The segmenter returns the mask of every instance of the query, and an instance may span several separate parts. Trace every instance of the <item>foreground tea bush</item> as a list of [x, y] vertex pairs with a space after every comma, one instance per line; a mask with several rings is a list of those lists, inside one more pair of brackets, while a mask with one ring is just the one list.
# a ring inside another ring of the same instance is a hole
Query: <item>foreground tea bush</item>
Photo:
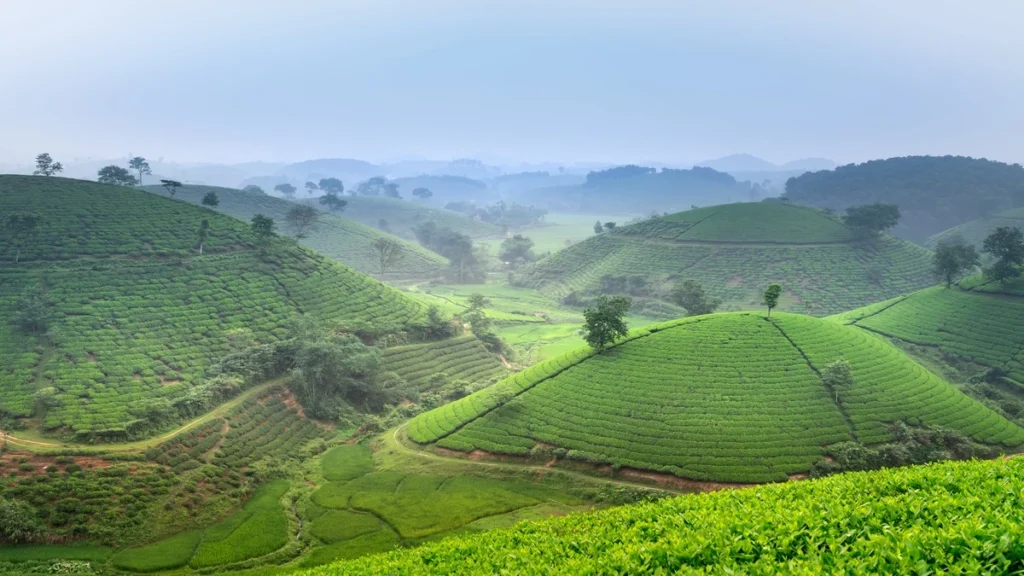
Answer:
[[540, 522], [523, 523], [516, 527], [304, 571], [304, 575], [418, 574], [694, 574], [702, 573], [789, 574], [950, 574], [1013, 573], [1024, 569], [1024, 533], [1018, 528], [1024, 520], [1024, 459], [994, 462], [947, 463], [911, 468], [847, 474], [820, 480], [690, 496]]

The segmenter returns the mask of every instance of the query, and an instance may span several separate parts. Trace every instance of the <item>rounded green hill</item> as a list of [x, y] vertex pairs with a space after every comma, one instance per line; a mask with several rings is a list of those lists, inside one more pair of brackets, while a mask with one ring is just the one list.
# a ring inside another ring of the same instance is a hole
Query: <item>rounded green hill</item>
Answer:
[[934, 235], [927, 240], [926, 245], [933, 248], [945, 240], [963, 240], [980, 249], [986, 237], [999, 227], [1014, 227], [1024, 229], [1024, 208], [1016, 208], [991, 215], [964, 223]]
[[664, 287], [679, 279], [697, 279], [710, 293], [725, 300], [725, 309], [741, 310], [759, 306], [761, 292], [768, 283], [782, 283], [785, 292], [781, 308], [817, 315], [833, 314], [933, 285], [930, 251], [884, 234], [866, 238], [819, 210], [782, 203], [766, 202], [713, 206], [655, 218], [602, 234], [564, 249], [523, 269], [514, 281], [554, 296], [564, 296], [573, 291], [584, 294], [599, 293], [605, 276], [642, 276], [652, 285]]
[[[22, 418], [36, 416], [44, 430], [65, 429], [86, 438], [120, 439], [154, 422], [169, 424], [189, 413], [194, 389], [204, 382], [205, 369], [231, 352], [230, 331], [243, 328], [258, 343], [269, 343], [288, 335], [287, 323], [300, 312], [374, 334], [404, 330], [424, 322], [426, 307], [391, 288], [286, 239], [276, 239], [265, 255], [254, 248], [247, 223], [205, 208], [135, 190], [70, 179], [0, 175], [0, 214], [16, 211], [34, 212], [42, 218], [34, 233], [23, 238], [0, 237], [0, 353], [0, 413]], [[46, 334], [28, 332], [7, 320], [31, 298], [44, 300], [50, 319]], [[203, 254], [199, 256], [197, 231], [205, 219], [210, 231]], [[53, 401], [41, 408], [33, 395], [42, 388], [53, 388]], [[12, 262], [20, 247], [19, 263]]]
[[[1011, 446], [1024, 445], [1024, 430], [925, 370], [888, 342], [867, 332], [822, 319], [790, 314], [727, 313], [683, 319], [634, 332], [629, 339], [598, 355], [583, 349], [534, 367], [483, 391], [414, 418], [408, 427], [411, 440], [454, 450], [522, 455], [541, 444], [566, 449], [568, 458], [592, 463], [666, 472], [682, 477], [716, 481], [757, 482], [787, 479], [788, 475], [807, 472], [828, 444], [852, 440], [871, 445], [891, 439], [890, 424], [900, 420], [915, 425], [938, 425], [961, 431], [981, 442]], [[854, 386], [839, 396], [822, 383], [819, 373], [830, 362], [843, 358], [853, 366]]]

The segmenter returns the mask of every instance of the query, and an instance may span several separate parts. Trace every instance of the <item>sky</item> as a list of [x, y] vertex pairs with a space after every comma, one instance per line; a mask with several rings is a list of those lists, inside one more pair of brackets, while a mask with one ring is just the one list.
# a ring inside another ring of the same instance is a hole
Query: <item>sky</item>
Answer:
[[861, 0], [843, 3], [814, 0], [737, 1], [633, 0], [145, 0], [0, 0], [0, 162], [30, 163], [37, 152], [50, 151], [56, 159], [125, 157], [128, 153], [185, 162], [297, 161], [310, 158], [347, 157], [376, 161], [473, 157], [491, 161], [644, 162], [687, 163], [743, 151], [777, 163], [805, 157], [828, 157], [841, 163], [912, 154], [961, 154], [1013, 162], [1024, 161], [1024, 36], [1018, 32], [1024, 9], [1020, 0]]

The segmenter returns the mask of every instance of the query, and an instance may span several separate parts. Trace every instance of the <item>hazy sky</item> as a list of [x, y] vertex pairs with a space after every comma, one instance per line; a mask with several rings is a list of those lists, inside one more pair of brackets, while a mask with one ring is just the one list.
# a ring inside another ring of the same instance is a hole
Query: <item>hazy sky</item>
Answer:
[[693, 161], [746, 151], [776, 162], [813, 155], [848, 161], [907, 154], [963, 154], [1024, 162], [1024, 64], [1024, 3], [1019, 0], [749, 1], [621, 0], [0, 0], [0, 161], [30, 162], [36, 152], [47, 150], [59, 158], [123, 156], [132, 153], [183, 161], [297, 160], [320, 157], [354, 157], [377, 161], [412, 156], [440, 159], [467, 156], [535, 161]]

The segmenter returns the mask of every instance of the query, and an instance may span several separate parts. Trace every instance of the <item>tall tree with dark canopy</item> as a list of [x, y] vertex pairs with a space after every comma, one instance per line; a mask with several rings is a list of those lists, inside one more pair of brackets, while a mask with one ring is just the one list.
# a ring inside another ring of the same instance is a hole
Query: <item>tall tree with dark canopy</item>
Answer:
[[319, 188], [327, 193], [342, 194], [345, 189], [341, 180], [332, 177], [319, 180]]
[[288, 183], [282, 183], [275, 186], [274, 190], [280, 193], [284, 196], [289, 199], [293, 199], [295, 195], [296, 191], [296, 187]]
[[312, 196], [314, 192], [318, 190], [317, 184], [311, 181], [307, 181], [304, 185], [305, 189], [306, 189], [309, 196]]
[[337, 192], [330, 191], [319, 198], [319, 204], [326, 207], [330, 212], [335, 213], [343, 211], [347, 204], [346, 200], [340, 198]]
[[169, 197], [174, 197], [178, 188], [182, 187], [182, 183], [176, 180], [162, 179], [161, 184], [168, 192]]
[[36, 156], [36, 168], [32, 175], [52, 176], [64, 170], [61, 162], [54, 162], [50, 154], [48, 153], [43, 153]]
[[413, 190], [412, 193], [413, 196], [418, 198], [423, 201], [425, 201], [432, 197], [433, 195], [432, 191], [427, 188], [423, 187], [418, 187]]
[[721, 300], [717, 298], [712, 297], [706, 293], [701, 283], [693, 279], [688, 279], [676, 286], [672, 293], [673, 300], [682, 307], [687, 310], [688, 316], [693, 316], [713, 313], [721, 304]]
[[150, 175], [152, 174], [150, 166], [147, 160], [143, 157], [139, 156], [134, 156], [129, 161], [129, 168], [138, 172], [138, 180], [141, 185], [144, 175]]
[[777, 307], [782, 292], [782, 288], [779, 284], [773, 283], [768, 286], [765, 290], [763, 296], [762, 304], [767, 306], [768, 310], [768, 316], [770, 319], [770, 315], [773, 308]]
[[307, 237], [309, 232], [316, 228], [319, 218], [320, 212], [311, 206], [303, 204], [299, 204], [292, 207], [285, 215], [285, 219], [297, 239], [303, 239]]
[[943, 280], [947, 288], [950, 288], [953, 282], [957, 281], [980, 264], [980, 257], [973, 245], [954, 243], [940, 243], [937, 247], [933, 259], [933, 270], [936, 276]]
[[13, 239], [17, 246], [14, 263], [18, 263], [20, 259], [20, 253], [27, 242], [35, 232], [41, 220], [40, 215], [30, 212], [17, 211], [8, 214], [4, 222], [3, 228], [5, 233], [9, 238]]
[[254, 236], [256, 245], [260, 248], [261, 253], [266, 254], [269, 248], [273, 238], [276, 234], [276, 225], [273, 219], [261, 214], [257, 214], [250, 220], [250, 230]]
[[999, 227], [984, 240], [982, 252], [989, 254], [997, 261], [984, 271], [986, 278], [1001, 282], [1021, 276], [1021, 272], [1019, 268], [1024, 262], [1024, 236], [1020, 228], [1010, 227]]
[[216, 193], [216, 192], [211, 190], [206, 193], [201, 201], [202, 205], [213, 208], [219, 207], [219, 198]]
[[595, 302], [595, 306], [585, 308], [583, 313], [585, 321], [583, 328], [585, 341], [594, 349], [600, 351], [616, 340], [628, 335], [628, 328], [625, 317], [631, 306], [631, 300], [623, 296], [614, 296], [600, 295]]
[[864, 233], [876, 234], [889, 229], [897, 225], [900, 219], [900, 211], [898, 205], [890, 204], [875, 203], [868, 205], [848, 207], [842, 221], [848, 226]]
[[536, 257], [532, 250], [534, 246], [533, 240], [520, 234], [516, 234], [510, 238], [506, 238], [502, 243], [499, 249], [498, 254], [499, 259], [514, 266], [518, 266], [536, 260]]
[[381, 280], [383, 280], [387, 271], [399, 263], [404, 259], [405, 253], [403, 246], [397, 241], [384, 237], [376, 239], [371, 245], [370, 251], [377, 263]]
[[125, 168], [114, 165], [109, 165], [102, 168], [98, 172], [98, 183], [130, 187], [138, 184], [138, 180]]

